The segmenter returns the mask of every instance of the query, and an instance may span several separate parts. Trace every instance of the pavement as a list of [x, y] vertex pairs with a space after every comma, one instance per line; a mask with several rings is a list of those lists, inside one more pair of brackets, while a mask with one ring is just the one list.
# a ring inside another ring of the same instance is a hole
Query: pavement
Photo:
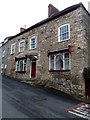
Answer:
[[[81, 102], [76, 100], [72, 97], [71, 96], [55, 90], [51, 89], [46, 89], [35, 87], [22, 83], [17, 80], [11, 79], [4, 77], [2, 77], [2, 118], [67, 118], [68, 120], [71, 118], [77, 118], [79, 119], [84, 118], [88, 119], [89, 115], [89, 110], [86, 104], [85, 105], [86, 110], [85, 108], [84, 110], [87, 115], [82, 114], [85, 116], [83, 117], [77, 114], [81, 114], [80, 112], [76, 114], [75, 113], [76, 112], [80, 110], [81, 111], [81, 109], [80, 109], [82, 104]], [[88, 113], [86, 113], [87, 111]], [[84, 103], [83, 104], [84, 106]]]

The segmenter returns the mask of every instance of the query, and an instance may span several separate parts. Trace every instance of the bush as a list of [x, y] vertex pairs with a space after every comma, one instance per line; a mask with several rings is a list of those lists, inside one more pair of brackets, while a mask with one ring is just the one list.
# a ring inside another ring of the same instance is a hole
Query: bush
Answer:
[[86, 81], [90, 80], [90, 67], [86, 67], [88, 68], [84, 68], [83, 72], [83, 76]]

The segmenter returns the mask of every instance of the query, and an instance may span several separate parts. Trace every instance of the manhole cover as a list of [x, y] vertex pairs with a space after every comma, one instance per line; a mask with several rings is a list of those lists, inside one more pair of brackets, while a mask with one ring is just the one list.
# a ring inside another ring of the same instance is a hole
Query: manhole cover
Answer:
[[37, 95], [33, 96], [32, 95], [32, 100], [37, 101], [42, 101], [47, 99], [43, 96]]

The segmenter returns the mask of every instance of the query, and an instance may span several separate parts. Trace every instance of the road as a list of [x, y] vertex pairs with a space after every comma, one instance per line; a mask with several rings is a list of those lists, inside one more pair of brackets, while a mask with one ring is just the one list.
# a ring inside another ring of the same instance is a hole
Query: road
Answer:
[[2, 116], [2, 77], [0, 75], [0, 120], [1, 120]]
[[33, 87], [24, 83], [22, 83], [16, 80], [11, 79], [4, 77], [2, 77], [2, 118], [80, 118], [75, 115], [68, 113], [67, 110], [76, 105], [80, 103], [79, 102], [68, 95], [65, 94], [60, 92], [55, 92], [55, 90], [39, 88], [35, 87]]

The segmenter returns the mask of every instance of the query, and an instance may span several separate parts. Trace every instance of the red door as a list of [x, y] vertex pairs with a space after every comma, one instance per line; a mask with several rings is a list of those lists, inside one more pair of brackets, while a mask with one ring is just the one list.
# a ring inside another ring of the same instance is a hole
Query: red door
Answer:
[[36, 62], [34, 61], [32, 61], [31, 74], [31, 78], [34, 78], [36, 75]]
[[86, 97], [87, 95], [90, 99], [90, 80], [89, 80], [85, 82], [86, 86]]

